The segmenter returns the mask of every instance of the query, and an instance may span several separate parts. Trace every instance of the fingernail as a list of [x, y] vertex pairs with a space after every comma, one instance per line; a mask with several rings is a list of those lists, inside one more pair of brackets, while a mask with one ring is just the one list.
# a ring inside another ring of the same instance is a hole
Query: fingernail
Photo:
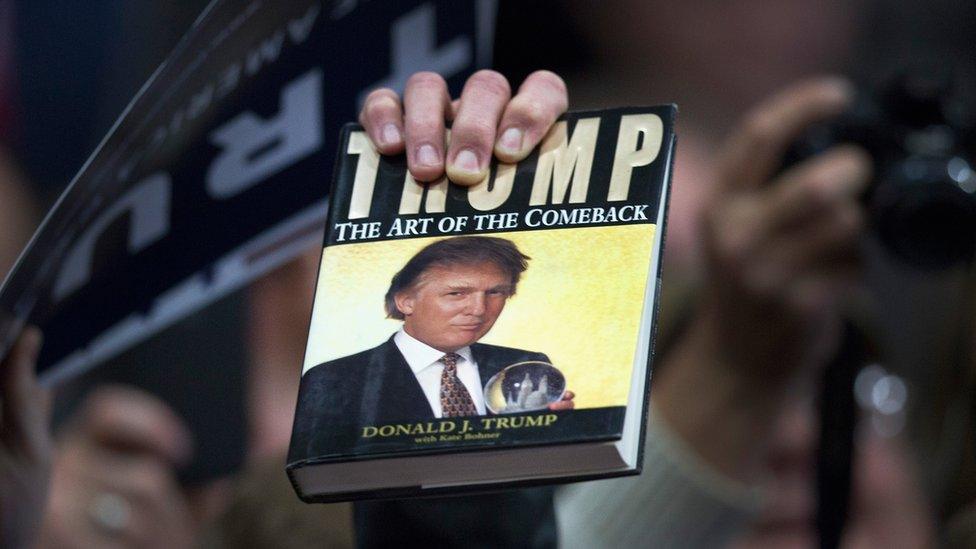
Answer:
[[440, 159], [437, 152], [431, 144], [425, 144], [420, 146], [416, 155], [417, 161], [420, 165], [429, 166], [435, 166], [440, 164]]
[[512, 127], [504, 131], [499, 140], [499, 146], [508, 152], [517, 153], [521, 151], [523, 139], [523, 133], [520, 129]]
[[391, 123], [384, 126], [382, 130], [381, 138], [384, 144], [397, 144], [401, 139], [401, 135], [399, 130], [395, 124]]
[[474, 173], [480, 171], [479, 163], [477, 155], [470, 149], [463, 149], [455, 156], [454, 167], [461, 170]]

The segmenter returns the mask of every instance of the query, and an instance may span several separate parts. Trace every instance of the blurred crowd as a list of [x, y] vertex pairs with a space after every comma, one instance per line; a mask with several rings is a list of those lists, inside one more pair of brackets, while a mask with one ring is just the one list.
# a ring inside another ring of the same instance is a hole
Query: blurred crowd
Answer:
[[[836, 356], [845, 319], [864, 321], [891, 347], [886, 365], [909, 389], [903, 425], [881, 429], [867, 410], [857, 430], [851, 512], [842, 545], [849, 547], [973, 546], [976, 542], [976, 393], [969, 267], [919, 276], [883, 257], [864, 257], [868, 228], [859, 198], [872, 179], [872, 162], [864, 150], [845, 144], [784, 170], [781, 155], [805, 128], [844, 112], [857, 89], [900, 65], [933, 59], [957, 65], [964, 76], [976, 72], [971, 39], [976, 17], [962, 2], [809, 1], [671, 2], [500, 2], [495, 64], [517, 99], [521, 82], [540, 67], [560, 75], [572, 109], [667, 103], [679, 104], [679, 141], [669, 216], [659, 354], [655, 366], [644, 474], [638, 477], [479, 497], [353, 505], [305, 506], [296, 499], [283, 472], [318, 259], [315, 248], [217, 306], [207, 321], [191, 320], [71, 386], [54, 388], [54, 439], [48, 438], [48, 397], [32, 382], [31, 367], [42, 337], [29, 329], [3, 362], [0, 422], [0, 545], [13, 547], [372, 546], [419, 541], [441, 545], [524, 546], [524, 528], [505, 528], [505, 521], [530, 521], [539, 546], [662, 546], [807, 547], [817, 545], [815, 462], [819, 431], [817, 401], [823, 369]], [[118, 0], [75, 8], [55, 2], [0, 3], [0, 274], [7, 271], [58, 190], [70, 179], [127, 101], [206, 3], [162, 3], [142, 8]], [[161, 356], [229, 366], [240, 394], [225, 405], [242, 409], [247, 421], [238, 436], [245, 458], [238, 474], [202, 483], [188, 481], [178, 473], [199, 448], [186, 423], [165, 401], [130, 382]], [[229, 337], [247, 341], [236, 355], [174, 354], [166, 349], [195, 335], [197, 342]], [[486, 505], [497, 509], [496, 531], [474, 523]], [[378, 535], [408, 523], [414, 529]], [[524, 509], [545, 509], [527, 518]]]

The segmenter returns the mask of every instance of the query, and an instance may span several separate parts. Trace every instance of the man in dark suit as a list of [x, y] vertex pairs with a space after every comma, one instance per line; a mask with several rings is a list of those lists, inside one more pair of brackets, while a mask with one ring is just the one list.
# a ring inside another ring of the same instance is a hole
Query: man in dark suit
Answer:
[[[292, 448], [304, 448], [310, 457], [332, 446], [333, 436], [349, 436], [336, 426], [347, 425], [358, 432], [358, 427], [448, 417], [479, 415], [488, 413], [482, 389], [490, 378], [506, 366], [527, 360], [549, 362], [546, 354], [477, 343], [490, 330], [515, 290], [528, 259], [511, 241], [495, 237], [471, 236], [442, 239], [420, 250], [393, 278], [384, 302], [388, 317], [403, 320], [403, 327], [384, 343], [374, 348], [312, 367], [302, 379]], [[554, 409], [573, 408], [571, 392], [563, 400], [550, 406]]]

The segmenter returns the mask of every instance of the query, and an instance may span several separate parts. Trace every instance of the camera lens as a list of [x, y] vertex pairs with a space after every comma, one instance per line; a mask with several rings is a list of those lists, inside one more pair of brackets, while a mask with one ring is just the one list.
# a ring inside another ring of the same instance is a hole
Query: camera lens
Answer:
[[951, 176], [956, 166], [950, 166], [955, 159], [922, 159], [915, 157], [894, 164], [869, 199], [873, 219], [881, 239], [892, 253], [908, 263], [927, 269], [943, 269], [972, 260], [976, 249], [976, 204], [970, 186], [965, 186]]

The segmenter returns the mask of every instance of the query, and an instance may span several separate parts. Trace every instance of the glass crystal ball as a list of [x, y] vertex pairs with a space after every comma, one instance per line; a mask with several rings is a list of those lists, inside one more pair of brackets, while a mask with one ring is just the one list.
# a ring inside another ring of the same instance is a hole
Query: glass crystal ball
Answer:
[[493, 414], [514, 413], [545, 409], [549, 404], [561, 400], [566, 388], [565, 376], [551, 364], [540, 361], [526, 361], [507, 366], [491, 378], [486, 385], [484, 391], [487, 407]]

